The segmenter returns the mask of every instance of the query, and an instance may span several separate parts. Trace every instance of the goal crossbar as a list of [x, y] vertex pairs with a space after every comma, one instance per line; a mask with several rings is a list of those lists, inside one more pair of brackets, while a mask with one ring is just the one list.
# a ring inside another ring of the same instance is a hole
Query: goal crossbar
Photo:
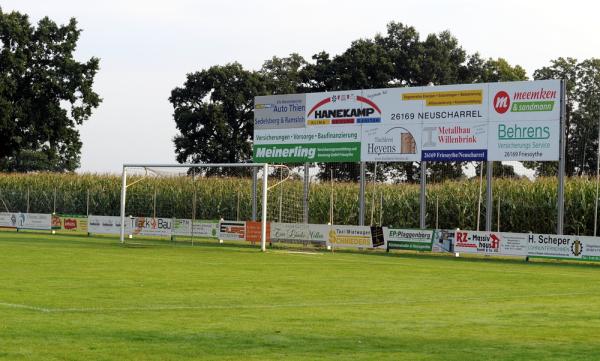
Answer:
[[123, 164], [122, 175], [121, 195], [120, 214], [121, 221], [120, 234], [120, 242], [124, 244], [125, 238], [125, 224], [127, 184], [127, 168], [213, 168], [230, 167], [239, 168], [248, 168], [263, 169], [262, 200], [261, 235], [261, 251], [266, 251], [267, 227], [268, 171], [269, 163], [209, 163], [205, 164], [199, 163], [177, 164]]

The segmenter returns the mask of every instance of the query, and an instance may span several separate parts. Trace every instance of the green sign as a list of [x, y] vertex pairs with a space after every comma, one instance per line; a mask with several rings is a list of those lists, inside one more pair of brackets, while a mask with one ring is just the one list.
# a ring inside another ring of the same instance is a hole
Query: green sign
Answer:
[[308, 143], [296, 144], [254, 144], [253, 157], [254, 162], [296, 162], [300, 163], [305, 162], [356, 162], [360, 161], [361, 142], [342, 142], [340, 143], [328, 143], [312, 144]]

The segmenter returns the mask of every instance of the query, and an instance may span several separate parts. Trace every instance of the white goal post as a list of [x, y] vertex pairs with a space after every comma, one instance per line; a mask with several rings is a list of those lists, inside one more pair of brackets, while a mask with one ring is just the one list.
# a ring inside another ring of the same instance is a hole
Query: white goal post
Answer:
[[135, 183], [127, 184], [127, 168], [142, 168], [146, 169], [153, 168], [238, 168], [251, 168], [257, 171], [262, 168], [263, 172], [262, 183], [262, 198], [261, 237], [261, 250], [266, 252], [267, 228], [267, 208], [268, 186], [268, 163], [197, 163], [191, 164], [123, 164], [120, 206], [120, 217], [121, 221], [120, 228], [120, 242], [124, 244], [125, 238], [126, 199], [127, 193], [127, 188]]

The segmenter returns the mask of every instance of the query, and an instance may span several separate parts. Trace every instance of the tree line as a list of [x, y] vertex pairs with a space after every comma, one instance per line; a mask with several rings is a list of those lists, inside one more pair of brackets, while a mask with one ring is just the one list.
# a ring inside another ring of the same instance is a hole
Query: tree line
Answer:
[[[414, 27], [391, 21], [384, 33], [353, 41], [345, 51], [335, 56], [321, 50], [308, 59], [296, 53], [266, 60], [259, 70], [246, 69], [238, 62], [214, 66], [187, 74], [185, 82], [171, 90], [169, 100], [174, 108], [173, 117], [178, 133], [174, 139], [175, 157], [178, 162], [249, 162], [252, 156], [253, 118], [253, 98], [258, 95], [316, 92], [356, 89], [528, 80], [527, 72], [522, 66], [510, 64], [505, 58], [484, 58], [478, 53], [468, 54], [449, 30], [422, 37]], [[99, 59], [95, 57], [83, 62], [77, 61], [73, 55], [81, 32], [74, 17], [65, 25], [58, 25], [46, 16], [33, 26], [27, 15], [16, 12], [4, 13], [0, 7], [0, 171], [73, 171], [79, 167], [82, 144], [77, 127], [89, 118], [102, 100], [92, 87], [99, 68]], [[598, 143], [598, 119], [600, 115], [600, 59], [591, 58], [581, 61], [568, 57], [560, 57], [533, 72], [533, 79], [565, 79], [567, 91], [566, 135], [567, 139], [566, 171], [569, 176], [593, 174], [596, 167]], [[378, 166], [378, 177], [416, 181], [419, 176], [417, 163], [383, 163]], [[464, 177], [462, 163], [434, 163], [429, 171], [439, 179]], [[331, 167], [336, 167], [336, 179], [356, 179], [359, 167], [340, 167], [336, 165], [321, 164], [320, 178], [329, 177]], [[557, 162], [526, 162], [525, 166], [535, 170], [537, 175], [556, 175]], [[514, 176], [513, 169], [496, 161], [497, 174]]]

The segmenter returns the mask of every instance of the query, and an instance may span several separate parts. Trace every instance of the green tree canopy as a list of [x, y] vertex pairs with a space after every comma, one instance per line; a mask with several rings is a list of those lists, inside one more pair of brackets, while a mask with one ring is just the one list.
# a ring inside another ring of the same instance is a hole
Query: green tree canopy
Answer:
[[77, 27], [77, 22], [73, 17], [67, 25], [58, 25], [47, 17], [40, 20], [36, 27], [30, 24], [28, 16], [17, 12], [5, 13], [0, 8], [0, 169], [7, 171], [33, 171], [37, 170], [72, 171], [79, 167], [80, 153], [82, 144], [76, 126], [87, 120], [102, 100], [92, 89], [94, 79], [99, 67], [99, 60], [93, 57], [86, 62], [78, 62], [73, 56], [81, 31]]

